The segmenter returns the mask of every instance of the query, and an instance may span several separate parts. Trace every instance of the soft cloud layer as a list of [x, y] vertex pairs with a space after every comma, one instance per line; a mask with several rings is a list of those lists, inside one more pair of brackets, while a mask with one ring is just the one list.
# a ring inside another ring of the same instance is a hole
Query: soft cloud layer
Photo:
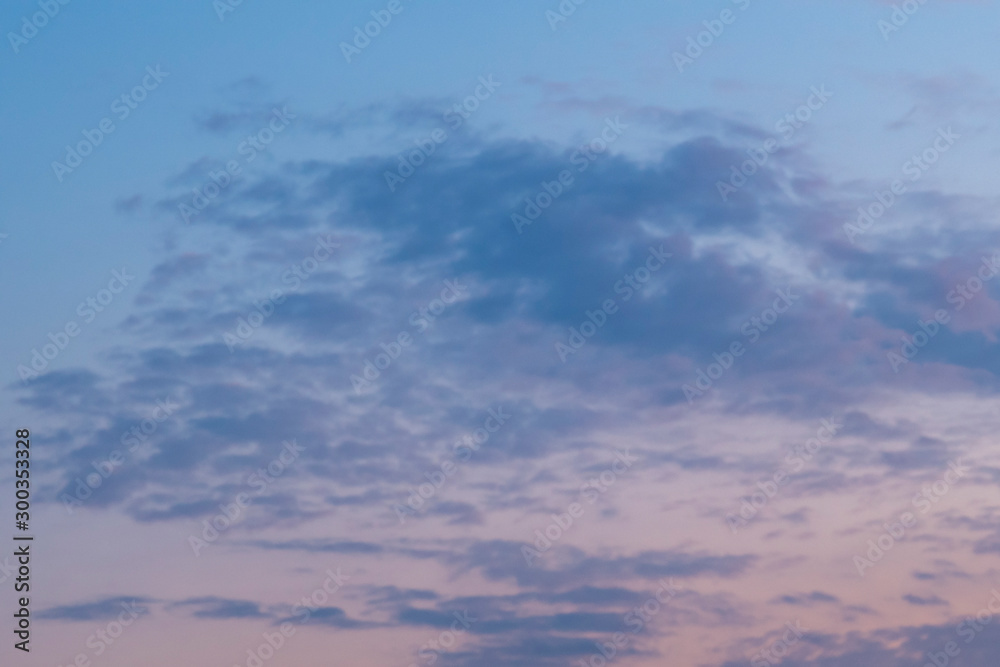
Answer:
[[[8, 384], [9, 421], [32, 426], [37, 531], [60, 550], [34, 612], [54, 641], [43, 657], [64, 664], [132, 608], [136, 619], [103, 664], [129, 664], [187, 636], [170, 661], [242, 664], [270, 637], [284, 637], [271, 664], [328, 665], [328, 654], [358, 665], [533, 665], [626, 664], [836, 666], [922, 664], [943, 652], [962, 665], [993, 665], [1000, 639], [985, 615], [993, 614], [1000, 470], [993, 445], [1000, 361], [995, 202], [962, 169], [991, 138], [993, 76], [965, 63], [894, 69], [875, 60], [837, 82], [830, 106], [758, 165], [752, 156], [774, 133], [769, 121], [796, 107], [815, 81], [781, 64], [796, 85], [781, 87], [764, 71], [709, 74], [737, 43], [736, 30], [766, 38], [750, 9], [679, 79], [668, 54], [719, 12], [673, 17], [649, 12], [603, 51], [648, 49], [626, 73], [560, 73], [540, 64], [496, 76], [504, 83], [455, 129], [444, 114], [477, 86], [454, 97], [419, 81], [399, 95], [313, 97], [255, 60], [184, 111], [185, 148], [102, 205], [121, 223], [155, 232], [121, 247], [140, 277], [106, 316], [38, 377]], [[883, 138], [890, 165], [845, 167], [847, 139], [864, 146], [868, 130]], [[407, 68], [415, 54], [390, 45], [390, 31], [421, 10], [410, 5], [363, 55], [376, 63], [382, 47]], [[277, 117], [291, 120], [251, 161], [238, 147]], [[850, 3], [880, 49], [882, 3]], [[914, 180], [906, 166], [942, 137], [957, 137]], [[264, 34], [249, 4], [222, 22], [223, 29]], [[947, 9], [922, 7], [907, 31], [923, 20], [986, 10], [956, 3]], [[568, 44], [586, 31], [588, 3], [556, 35]], [[668, 68], [676, 100], [652, 91]], [[725, 197], [719, 191], [742, 168], [752, 172]], [[855, 135], [852, 104], [872, 116]], [[785, 6], [818, 22], [826, 10]], [[859, 214], [883, 210], [860, 228]], [[895, 178], [907, 186], [888, 199]]]

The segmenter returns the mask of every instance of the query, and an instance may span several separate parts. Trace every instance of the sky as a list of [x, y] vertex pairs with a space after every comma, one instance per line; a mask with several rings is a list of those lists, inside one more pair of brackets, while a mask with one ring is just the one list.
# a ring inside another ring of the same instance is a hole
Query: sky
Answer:
[[[0, 360], [0, 425], [2, 429], [0, 611], [7, 620], [2, 664], [41, 666], [350, 666], [713, 667], [995, 666], [1000, 605], [1000, 457], [992, 447], [1000, 414], [1000, 255], [995, 217], [1000, 97], [1000, 7], [987, 0], [809, 0], [423, 2], [419, 0], [148, 3], [14, 0], [0, 7], [0, 137], [0, 309], [5, 315]], [[21, 428], [30, 431], [30, 653], [16, 649], [15, 470]]]

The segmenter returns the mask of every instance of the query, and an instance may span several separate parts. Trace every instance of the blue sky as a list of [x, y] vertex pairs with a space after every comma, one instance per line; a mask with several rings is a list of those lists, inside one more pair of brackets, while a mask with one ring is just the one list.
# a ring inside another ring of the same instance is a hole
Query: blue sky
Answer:
[[[584, 2], [558, 23], [559, 2], [459, 3], [400, 0], [400, 13], [386, 14], [389, 3], [244, 2], [223, 12], [209, 0], [172, 6], [68, 2], [25, 42], [15, 37], [42, 5], [18, 0], [1, 9], [0, 126], [8, 159], [0, 161], [0, 306], [5, 314], [0, 424], [34, 434], [36, 533], [51, 546], [39, 558], [38, 647], [23, 664], [67, 664], [83, 653], [96, 664], [247, 664], [268, 636], [290, 630], [268, 664], [321, 665], [333, 650], [358, 665], [579, 665], [623, 631], [613, 661], [625, 665], [910, 665], [956, 641], [963, 665], [991, 665], [1000, 640], [991, 625], [966, 635], [961, 620], [988, 606], [995, 576], [998, 465], [991, 450], [998, 392], [995, 212], [997, 7], [988, 1], [913, 2], [908, 19], [890, 2]], [[52, 166], [106, 119], [115, 126], [70, 174]], [[341, 48], [374, 13], [393, 17], [349, 63]], [[101, 655], [87, 640], [127, 609], [143, 611]], [[405, 174], [398, 165], [428, 144], [435, 150]], [[31, 356], [66, 342], [35, 374]], [[676, 56], [700, 38], [704, 45], [679, 69]], [[857, 228], [858, 208], [874, 212], [871, 227]], [[657, 606], [637, 627], [632, 609]]]

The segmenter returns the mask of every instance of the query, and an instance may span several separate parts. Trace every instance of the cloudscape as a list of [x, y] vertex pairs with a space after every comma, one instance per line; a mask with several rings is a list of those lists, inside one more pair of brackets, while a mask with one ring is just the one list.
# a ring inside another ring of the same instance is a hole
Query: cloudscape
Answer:
[[2, 664], [37, 666], [389, 666], [994, 667], [1000, 654], [1000, 467], [993, 429], [1000, 420], [1000, 249], [997, 216], [998, 5], [970, 0], [715, 0], [703, 3], [585, 0], [491, 3], [388, 0], [342, 3], [213, 0], [165, 5], [18, 0], [0, 9], [4, 136], [0, 230], [3, 324], [0, 609], [7, 619]]

